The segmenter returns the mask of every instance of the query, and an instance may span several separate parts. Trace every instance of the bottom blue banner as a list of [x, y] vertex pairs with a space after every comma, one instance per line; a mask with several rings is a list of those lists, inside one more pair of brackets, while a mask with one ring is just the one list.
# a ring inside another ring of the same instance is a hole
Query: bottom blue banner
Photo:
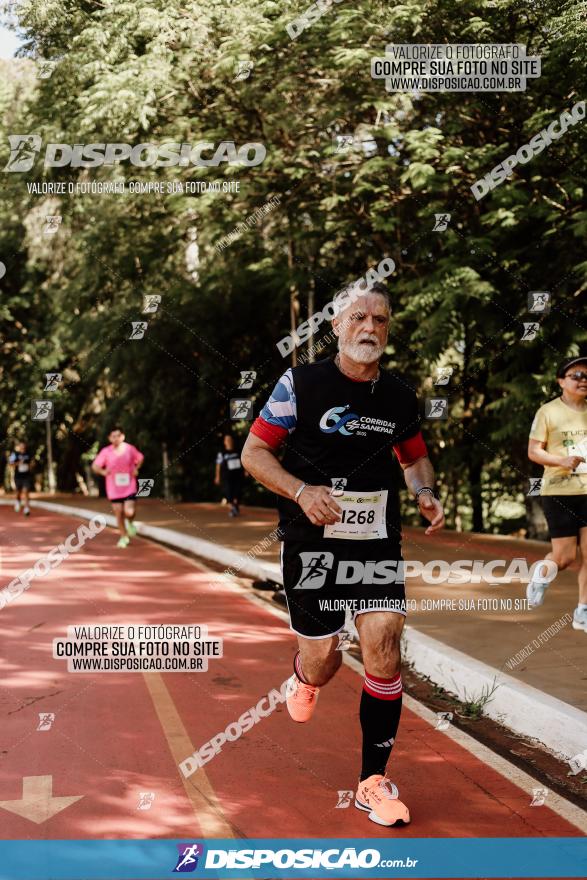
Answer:
[[183, 874], [208, 878], [322, 878], [330, 877], [385, 878], [548, 878], [587, 877], [587, 842], [585, 837], [546, 838], [362, 839], [282, 839], [128, 840], [0, 841], [0, 880], [125, 880], [159, 880]]

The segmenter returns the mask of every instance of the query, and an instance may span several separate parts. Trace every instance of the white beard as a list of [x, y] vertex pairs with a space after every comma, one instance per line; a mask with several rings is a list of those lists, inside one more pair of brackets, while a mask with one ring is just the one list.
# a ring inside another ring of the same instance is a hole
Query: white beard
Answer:
[[345, 355], [357, 363], [368, 364], [377, 361], [382, 355], [386, 346], [378, 343], [369, 345], [358, 342], [346, 342], [339, 336], [338, 347], [340, 353]]

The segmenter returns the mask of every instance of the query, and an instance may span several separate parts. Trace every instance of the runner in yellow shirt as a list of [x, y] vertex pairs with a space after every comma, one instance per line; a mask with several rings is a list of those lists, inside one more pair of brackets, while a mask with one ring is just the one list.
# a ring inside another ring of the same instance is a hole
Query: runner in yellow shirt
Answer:
[[[559, 569], [564, 569], [575, 561], [578, 544], [581, 552], [581, 567], [579, 573], [579, 603], [574, 612], [573, 627], [587, 632], [587, 357], [580, 357], [564, 361], [557, 370], [557, 379], [562, 391], [561, 396], [542, 406], [537, 412], [531, 427], [528, 451], [529, 459], [545, 467], [541, 488], [542, 505], [549, 528], [552, 549], [544, 559], [554, 561]], [[527, 588], [527, 597], [530, 608], [541, 605], [549, 582], [544, 566], [537, 564], [534, 575]]]

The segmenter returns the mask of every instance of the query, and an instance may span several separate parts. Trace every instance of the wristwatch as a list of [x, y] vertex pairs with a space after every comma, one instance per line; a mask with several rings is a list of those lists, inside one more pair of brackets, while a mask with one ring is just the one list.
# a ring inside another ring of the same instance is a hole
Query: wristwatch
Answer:
[[433, 498], [438, 498], [436, 491], [431, 487], [422, 487], [415, 493], [415, 500], [419, 502], [419, 497], [422, 493], [427, 492], [431, 494]]

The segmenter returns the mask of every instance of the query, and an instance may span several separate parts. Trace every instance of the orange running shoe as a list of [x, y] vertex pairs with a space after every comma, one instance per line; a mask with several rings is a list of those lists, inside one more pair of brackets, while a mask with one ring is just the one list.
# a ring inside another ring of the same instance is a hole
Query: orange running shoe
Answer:
[[375, 823], [385, 826], [401, 825], [410, 823], [410, 815], [407, 807], [400, 801], [397, 787], [388, 779], [380, 774], [375, 774], [360, 782], [355, 797], [355, 805], [358, 809], [369, 812], [369, 818]]
[[286, 702], [289, 713], [293, 720], [300, 723], [308, 721], [311, 717], [314, 711], [320, 688], [303, 683], [294, 673], [288, 681]]

